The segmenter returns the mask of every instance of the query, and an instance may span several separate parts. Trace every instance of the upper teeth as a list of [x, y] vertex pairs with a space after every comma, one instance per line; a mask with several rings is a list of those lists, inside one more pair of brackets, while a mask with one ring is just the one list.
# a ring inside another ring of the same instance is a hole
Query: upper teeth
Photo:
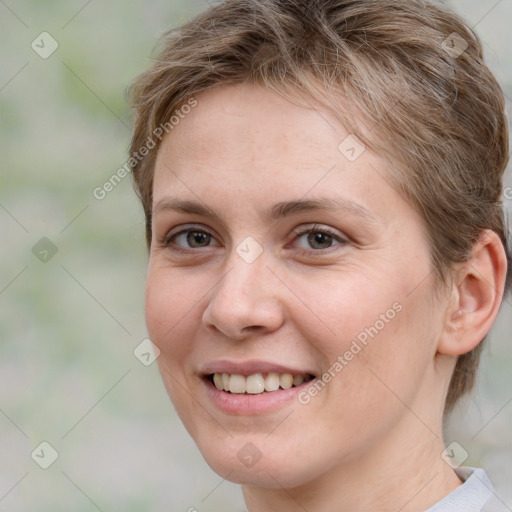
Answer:
[[310, 377], [306, 375], [294, 375], [287, 373], [283, 374], [269, 373], [265, 376], [260, 373], [247, 376], [236, 374], [216, 373], [212, 375], [214, 383], [217, 389], [239, 394], [247, 393], [250, 394], [258, 394], [267, 391], [276, 391], [280, 387], [287, 390], [293, 386], [299, 386]]

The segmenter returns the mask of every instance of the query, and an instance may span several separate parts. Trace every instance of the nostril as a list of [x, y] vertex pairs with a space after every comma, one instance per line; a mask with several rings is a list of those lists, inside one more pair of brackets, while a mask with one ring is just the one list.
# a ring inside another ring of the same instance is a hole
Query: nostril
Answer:
[[264, 329], [264, 326], [256, 325], [252, 325], [254, 326], [248, 326], [243, 328], [243, 331], [247, 331], [246, 330], [250, 332], [256, 331]]

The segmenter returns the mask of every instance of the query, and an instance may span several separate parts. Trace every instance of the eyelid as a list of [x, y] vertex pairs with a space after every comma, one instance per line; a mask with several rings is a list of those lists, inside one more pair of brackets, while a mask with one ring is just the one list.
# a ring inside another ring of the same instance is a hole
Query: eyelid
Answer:
[[[293, 229], [295, 237], [292, 241], [293, 242], [299, 237], [306, 234], [314, 232], [318, 232], [326, 234], [332, 237], [338, 244], [325, 249], [314, 249], [294, 248], [302, 253], [319, 253], [331, 251], [335, 247], [339, 245], [344, 245], [350, 243], [349, 238], [328, 227], [317, 224], [311, 224], [309, 225], [303, 225]], [[213, 238], [216, 242], [216, 235], [200, 224], [186, 224], [169, 231], [165, 235], [160, 241], [166, 248], [171, 244], [171, 240], [184, 233], [195, 231], [207, 234]], [[201, 248], [191, 248], [185, 247], [175, 244], [173, 250], [180, 252], [185, 252], [196, 251]]]
[[[328, 227], [323, 226], [318, 224], [311, 224], [313, 225], [302, 226], [295, 229], [293, 231], [297, 237], [301, 236], [308, 233], [314, 232], [318, 232], [322, 233], [327, 234], [337, 241], [341, 243], [346, 244], [350, 241], [348, 237], [337, 232]], [[322, 250], [313, 250], [316, 252], [320, 252]]]
[[[181, 234], [193, 231], [204, 233], [210, 235], [214, 240], [217, 236], [203, 226], [199, 224], [189, 224], [176, 227], [176, 231], [171, 230], [165, 234], [161, 241], [165, 247], [171, 243], [171, 239], [175, 238]], [[180, 246], [176, 246], [182, 249], [187, 249], [187, 248]], [[192, 248], [188, 248], [188, 250], [195, 250]]]

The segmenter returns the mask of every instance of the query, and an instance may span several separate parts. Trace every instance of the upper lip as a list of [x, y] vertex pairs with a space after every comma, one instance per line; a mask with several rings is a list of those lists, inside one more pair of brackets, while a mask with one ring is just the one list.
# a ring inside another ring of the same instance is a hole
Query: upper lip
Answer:
[[299, 375], [315, 375], [312, 371], [287, 366], [276, 363], [260, 360], [233, 361], [225, 360], [217, 360], [204, 365], [199, 372], [203, 375], [208, 375], [216, 373], [236, 374], [240, 375], [247, 376], [259, 373], [273, 373]]

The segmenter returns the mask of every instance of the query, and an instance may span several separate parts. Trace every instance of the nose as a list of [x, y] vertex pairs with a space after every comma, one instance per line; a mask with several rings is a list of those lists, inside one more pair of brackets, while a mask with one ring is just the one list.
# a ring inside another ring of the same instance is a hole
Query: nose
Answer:
[[279, 329], [284, 321], [283, 305], [278, 295], [278, 284], [276, 277], [266, 265], [264, 258], [260, 256], [255, 262], [248, 263], [235, 254], [231, 261], [227, 271], [213, 290], [213, 294], [203, 314], [203, 323], [208, 330], [222, 334], [231, 340], [242, 340], [255, 335], [259, 336], [273, 332]]

